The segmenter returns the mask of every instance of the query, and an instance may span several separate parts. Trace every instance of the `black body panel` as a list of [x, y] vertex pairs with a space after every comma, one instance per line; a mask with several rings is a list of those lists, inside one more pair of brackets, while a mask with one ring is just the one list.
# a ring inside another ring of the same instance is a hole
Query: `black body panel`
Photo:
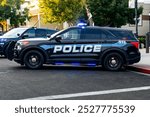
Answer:
[[[21, 64], [24, 64], [24, 56], [28, 51], [32, 50], [36, 50], [40, 52], [44, 57], [44, 62], [45, 64], [66, 63], [82, 63], [91, 64], [102, 65], [105, 58], [109, 53], [118, 53], [123, 59], [123, 65], [127, 65], [139, 62], [140, 60], [140, 53], [138, 49], [138, 40], [131, 34], [129, 33], [132, 31], [130, 31], [119, 29], [113, 28], [91, 27], [87, 27], [83, 28], [79, 27], [72, 27], [65, 30], [59, 32], [52, 35], [50, 39], [26, 39], [18, 41], [14, 49], [14, 61], [15, 61]], [[121, 37], [122, 36], [117, 36], [113, 34], [113, 30], [115, 30], [115, 34], [118, 30], [118, 34], [121, 30], [121, 34], [124, 32], [129, 34], [125, 34]]]

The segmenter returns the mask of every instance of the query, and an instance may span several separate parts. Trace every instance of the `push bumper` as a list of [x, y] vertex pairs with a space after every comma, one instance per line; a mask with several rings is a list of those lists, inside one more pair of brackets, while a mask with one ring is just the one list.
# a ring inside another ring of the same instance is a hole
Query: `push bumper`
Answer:
[[20, 59], [16, 58], [14, 58], [14, 61], [20, 64], [24, 64], [23, 63]]

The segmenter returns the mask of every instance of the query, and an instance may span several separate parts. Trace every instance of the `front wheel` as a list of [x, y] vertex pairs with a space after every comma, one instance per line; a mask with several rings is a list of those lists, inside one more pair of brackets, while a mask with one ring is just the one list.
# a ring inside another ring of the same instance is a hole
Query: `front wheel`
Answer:
[[112, 71], [116, 71], [120, 69], [121, 69], [121, 68], [123, 64], [123, 59], [121, 55], [117, 53], [113, 52], [115, 53], [110, 53], [107, 55], [106, 56], [103, 61], [103, 67], [108, 70]]
[[38, 51], [34, 50], [30, 50], [32, 51], [29, 51], [25, 54], [24, 59], [24, 63], [27, 68], [33, 69], [37, 69], [42, 67], [44, 62], [44, 58], [42, 54]]

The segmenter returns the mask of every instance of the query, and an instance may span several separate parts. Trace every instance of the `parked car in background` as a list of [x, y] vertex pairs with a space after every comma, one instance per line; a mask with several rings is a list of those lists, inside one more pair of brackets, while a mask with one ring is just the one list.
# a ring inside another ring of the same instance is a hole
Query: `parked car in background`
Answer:
[[58, 31], [56, 30], [44, 28], [37, 28], [33, 27], [31, 28], [15, 28], [7, 32], [1, 36], [0, 37], [0, 55], [5, 55], [6, 57], [6, 49], [10, 42], [13, 41], [17, 41], [23, 39], [32, 38], [36, 38], [40, 37], [45, 38], [48, 36], [49, 36], [54, 33]]

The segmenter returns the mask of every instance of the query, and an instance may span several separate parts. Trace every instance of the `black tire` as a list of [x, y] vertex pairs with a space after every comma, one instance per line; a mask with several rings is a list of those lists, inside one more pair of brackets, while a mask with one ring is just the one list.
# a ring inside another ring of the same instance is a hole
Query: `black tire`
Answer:
[[27, 68], [34, 69], [38, 69], [42, 67], [44, 62], [44, 58], [42, 54], [38, 51], [34, 50], [30, 50], [32, 51], [29, 51], [25, 54], [24, 59], [24, 63]]
[[103, 67], [106, 69], [111, 71], [115, 71], [120, 70], [123, 64], [123, 60], [122, 56], [118, 53], [114, 52], [115, 53], [109, 53], [108, 56], [107, 54], [103, 60]]

